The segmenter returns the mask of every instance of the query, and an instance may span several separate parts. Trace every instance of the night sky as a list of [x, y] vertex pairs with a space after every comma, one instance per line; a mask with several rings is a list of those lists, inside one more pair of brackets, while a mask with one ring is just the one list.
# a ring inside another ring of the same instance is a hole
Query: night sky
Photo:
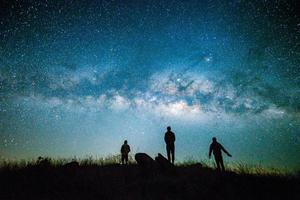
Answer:
[[176, 151], [177, 161], [192, 159], [200, 160], [207, 159], [211, 137], [215, 136], [234, 157], [225, 159], [228, 163], [240, 162], [248, 164], [259, 164], [267, 166], [294, 168], [300, 168], [300, 14], [295, 1], [275, 0], [233, 0], [229, 1], [217, 0], [164, 1], [146, 0], [83, 1], [77, 0], [52, 1], [14, 0], [1, 0], [0, 9], [0, 159], [31, 159], [40, 156], [63, 157], [107, 156], [119, 153], [123, 141], [127, 139], [133, 154], [137, 152], [145, 152], [152, 156], [160, 152], [165, 155], [164, 134], [167, 126], [171, 126], [176, 135]]

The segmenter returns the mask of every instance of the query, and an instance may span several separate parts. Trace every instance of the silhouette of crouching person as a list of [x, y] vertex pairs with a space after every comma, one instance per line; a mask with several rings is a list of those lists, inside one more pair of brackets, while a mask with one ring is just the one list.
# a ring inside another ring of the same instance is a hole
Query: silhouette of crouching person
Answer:
[[126, 164], [127, 166], [128, 162], [128, 155], [130, 151], [130, 147], [127, 143], [127, 140], [125, 140], [124, 143], [121, 148], [121, 160], [122, 164]]
[[220, 171], [222, 170], [224, 173], [225, 169], [223, 161], [222, 152], [222, 151], [226, 153], [229, 157], [232, 157], [220, 143], [218, 143], [216, 138], [214, 136], [212, 139], [212, 142], [209, 149], [209, 159], [211, 158], [211, 154], [213, 151], [213, 153], [217, 167], [217, 170]]

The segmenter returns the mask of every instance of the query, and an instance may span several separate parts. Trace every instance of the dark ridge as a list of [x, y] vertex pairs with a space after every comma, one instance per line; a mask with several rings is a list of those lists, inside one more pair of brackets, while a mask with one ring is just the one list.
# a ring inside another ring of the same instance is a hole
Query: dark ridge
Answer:
[[73, 162], [72, 164], [56, 166], [45, 163], [17, 168], [0, 168], [0, 199], [53, 199], [57, 200], [64, 199], [186, 199], [208, 199], [212, 200], [253, 199], [299, 199], [300, 193], [300, 176], [259, 175], [239, 174], [232, 172], [220, 173], [210, 168], [198, 164], [183, 166], [174, 166], [172, 173], [156, 168], [145, 170], [138, 165], [124, 165], [114, 164], [102, 166], [92, 165], [83, 165]]

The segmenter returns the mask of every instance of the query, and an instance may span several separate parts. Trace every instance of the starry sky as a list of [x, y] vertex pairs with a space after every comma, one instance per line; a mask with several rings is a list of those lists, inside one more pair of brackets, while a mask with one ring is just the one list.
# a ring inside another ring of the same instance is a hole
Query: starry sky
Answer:
[[169, 124], [176, 135], [176, 151], [177, 161], [192, 159], [200, 160], [207, 159], [211, 137], [215, 136], [233, 156], [225, 161], [279, 167], [300, 168], [300, 18], [297, 0], [200, 0], [181, 1], [177, 0], [113, 0], [97, 1], [63, 0], [59, 1], [41, 0], [37, 1], [29, 0], [1, 0], [0, 7], [0, 159], [30, 159], [39, 156], [64, 157], [106, 156], [119, 153], [121, 144], [127, 139], [133, 154], [137, 152], [145, 152], [152, 156], [160, 152], [165, 155], [164, 133]]

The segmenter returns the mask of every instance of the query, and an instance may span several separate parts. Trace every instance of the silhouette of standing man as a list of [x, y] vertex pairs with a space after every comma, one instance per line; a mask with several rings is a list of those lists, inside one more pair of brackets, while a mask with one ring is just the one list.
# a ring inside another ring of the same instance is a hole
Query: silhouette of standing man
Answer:
[[209, 149], [209, 160], [211, 157], [211, 153], [213, 152], [216, 164], [217, 164], [217, 170], [220, 171], [221, 171], [220, 166], [221, 165], [222, 170], [224, 173], [225, 169], [223, 161], [222, 152], [223, 151], [230, 157], [231, 157], [231, 153], [230, 155], [223, 146], [219, 143], [218, 143], [216, 138], [214, 136], [212, 139], [212, 142]]
[[130, 147], [127, 143], [127, 140], [125, 140], [124, 143], [121, 148], [121, 160], [122, 164], [128, 164], [128, 154], [130, 151]]
[[172, 158], [172, 164], [174, 164], [175, 156], [175, 134], [171, 131], [171, 127], [169, 125], [167, 128], [167, 132], [165, 134], [164, 141], [165, 139], [167, 153], [168, 159], [171, 163], [171, 156]]

